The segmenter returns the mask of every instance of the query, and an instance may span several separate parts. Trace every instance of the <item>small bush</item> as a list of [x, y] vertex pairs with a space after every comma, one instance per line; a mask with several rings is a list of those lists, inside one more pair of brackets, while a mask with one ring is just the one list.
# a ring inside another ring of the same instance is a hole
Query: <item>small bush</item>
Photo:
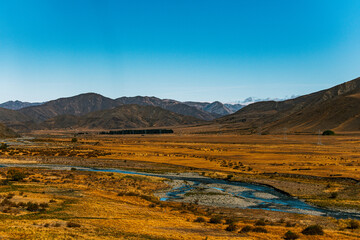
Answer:
[[60, 227], [62, 225], [60, 223], [56, 222], [56, 223], [52, 225], [55, 227]]
[[47, 203], [40, 203], [40, 205], [39, 206], [44, 209], [49, 207], [49, 204]]
[[209, 223], [216, 224], [220, 224], [222, 222], [222, 218], [219, 216], [215, 216], [211, 218], [210, 217]]
[[2, 206], [11, 205], [11, 201], [6, 198], [2, 201], [1, 201], [0, 205]]
[[8, 193], [5, 198], [7, 199], [11, 199], [16, 195], [13, 193]]
[[232, 223], [228, 225], [225, 230], [228, 231], [235, 231], [239, 228], [233, 223]]
[[296, 225], [296, 223], [293, 223], [288, 221], [287, 223], [286, 221], [285, 227], [295, 227]]
[[226, 224], [232, 224], [237, 222], [239, 221], [234, 218], [227, 218], [225, 221]]
[[78, 139], [76, 138], [72, 138], [71, 142], [74, 143], [78, 142]]
[[154, 203], [152, 203], [147, 206], [150, 208], [155, 208], [156, 206], [156, 204]]
[[349, 223], [348, 229], [356, 229], [360, 228], [360, 226], [359, 222], [355, 220], [351, 220]]
[[338, 193], [337, 192], [333, 192], [331, 193], [329, 198], [334, 199], [338, 197]]
[[26, 176], [27, 175], [23, 172], [16, 169], [11, 169], [9, 170], [8, 170], [6, 175], [7, 179], [11, 180], [12, 181], [22, 181]]
[[259, 219], [261, 220], [257, 220], [254, 225], [257, 226], [265, 226], [266, 225], [266, 221], [265, 223], [264, 219]]
[[289, 232], [286, 232], [283, 238], [286, 240], [295, 240], [299, 238], [299, 236], [295, 233], [291, 231], [287, 231]]
[[206, 220], [202, 217], [198, 217], [193, 221], [196, 222], [205, 222]]
[[144, 195], [140, 195], [141, 198], [145, 200], [150, 202], [157, 203], [159, 202], [159, 199], [158, 198], [154, 196]]
[[0, 185], [6, 186], [4, 185], [10, 185], [11, 184], [9, 179], [3, 179], [0, 181]]
[[134, 192], [120, 192], [116, 195], [119, 196], [138, 196], [141, 194]]
[[252, 227], [248, 225], [244, 226], [240, 231], [240, 233], [245, 233], [249, 232], [253, 230], [253, 227]]
[[265, 233], [269, 232], [263, 227], [254, 227], [256, 228], [252, 229], [252, 232]]
[[324, 135], [335, 135], [335, 132], [331, 130], [326, 130], [321, 134]]
[[71, 222], [67, 222], [67, 225], [66, 226], [70, 228], [76, 228], [81, 227], [81, 225], [77, 223]]
[[277, 222], [280, 223], [285, 223], [285, 219], [283, 218], [282, 218]]
[[228, 174], [226, 178], [227, 180], [231, 180], [234, 176], [233, 174]]
[[324, 233], [323, 228], [321, 226], [317, 225], [311, 225], [304, 229], [301, 233], [305, 235], [323, 235]]
[[0, 146], [0, 150], [7, 150], [8, 146], [6, 143], [1, 143]]
[[38, 211], [39, 209], [39, 205], [36, 203], [29, 202], [28, 201], [26, 210], [33, 212]]
[[26, 203], [22, 202], [20, 202], [16, 205], [19, 207], [26, 207], [27, 206]]

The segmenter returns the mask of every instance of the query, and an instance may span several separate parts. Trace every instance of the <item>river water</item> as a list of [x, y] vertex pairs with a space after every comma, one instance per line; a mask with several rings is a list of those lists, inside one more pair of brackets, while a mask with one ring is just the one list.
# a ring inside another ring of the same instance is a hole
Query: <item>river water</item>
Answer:
[[[241, 182], [235, 182], [205, 177], [199, 175], [195, 173], [175, 173], [161, 174], [140, 172], [115, 169], [104, 169], [80, 167], [74, 167], [78, 170], [96, 172], [106, 172], [158, 177], [168, 179], [167, 183], [173, 187], [160, 194], [160, 201], [193, 202], [204, 205], [237, 208], [257, 209], [314, 215], [331, 217], [344, 219], [351, 218], [360, 220], [360, 212], [352, 212], [338, 211], [321, 208], [310, 205], [305, 202], [273, 188], [268, 186]], [[0, 167], [36, 167], [47, 168], [57, 170], [70, 170], [73, 166], [26, 164], [2, 164]]]

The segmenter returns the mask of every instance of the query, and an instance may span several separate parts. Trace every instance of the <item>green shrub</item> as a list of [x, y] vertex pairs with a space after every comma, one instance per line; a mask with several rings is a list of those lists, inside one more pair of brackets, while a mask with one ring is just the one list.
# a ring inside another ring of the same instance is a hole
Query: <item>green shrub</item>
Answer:
[[74, 143], [75, 143], [79, 140], [76, 138], [72, 138], [71, 142]]
[[233, 218], [227, 218], [225, 221], [226, 224], [231, 224], [236, 223], [239, 221], [237, 219]]
[[0, 181], [0, 185], [10, 185], [11, 184], [9, 179], [3, 179]]
[[11, 199], [16, 195], [13, 193], [9, 193], [4, 197], [7, 199]]
[[70, 228], [76, 228], [81, 227], [81, 225], [77, 223], [71, 222], [67, 222], [67, 225], [66, 226]]
[[295, 233], [291, 231], [287, 231], [289, 232], [286, 232], [283, 238], [286, 240], [295, 240], [299, 238], [299, 236]]
[[285, 227], [295, 227], [296, 225], [296, 223], [293, 223], [289, 221], [287, 223], [286, 221]]
[[22, 181], [26, 176], [27, 175], [23, 172], [16, 169], [11, 169], [9, 170], [8, 170], [6, 175], [7, 179], [11, 180], [12, 181]]
[[239, 228], [233, 223], [232, 223], [228, 225], [225, 230], [228, 231], [235, 231]]
[[8, 146], [6, 143], [1, 143], [0, 146], [0, 150], [7, 150]]
[[265, 220], [263, 219], [259, 219], [261, 220], [257, 220], [254, 225], [257, 226], [265, 226], [266, 224]]
[[355, 220], [351, 220], [349, 223], [349, 224], [348, 228], [351, 229], [356, 229], [360, 228], [360, 226], [359, 222]]
[[256, 228], [252, 229], [252, 232], [265, 233], [269, 232], [263, 227], [254, 227]]
[[47, 203], [40, 203], [39, 206], [44, 209], [49, 207], [49, 204]]
[[147, 206], [150, 208], [155, 208], [156, 206], [156, 204], [154, 203], [152, 203]]
[[338, 197], [338, 193], [337, 192], [333, 192], [331, 193], [329, 198], [334, 199]]
[[61, 225], [61, 224], [57, 222], [58, 223], [53, 224], [54, 227], [60, 227]]
[[335, 135], [335, 132], [331, 130], [326, 130], [321, 134], [324, 135]]
[[246, 233], [252, 231], [253, 227], [248, 225], [244, 226], [240, 231], [240, 233]]
[[233, 174], [228, 174], [226, 178], [227, 180], [231, 180], [234, 176]]
[[193, 221], [196, 222], [205, 222], [205, 219], [202, 217], [198, 217]]
[[209, 223], [218, 224], [219, 224], [223, 221], [222, 220], [221, 216], [213, 216], [215, 217], [211, 217], [209, 221]]
[[36, 203], [29, 202], [28, 201], [26, 210], [33, 212], [38, 211], [39, 209], [39, 205]]
[[321, 226], [317, 225], [311, 225], [304, 229], [301, 233], [305, 235], [323, 235], [324, 233], [323, 228]]

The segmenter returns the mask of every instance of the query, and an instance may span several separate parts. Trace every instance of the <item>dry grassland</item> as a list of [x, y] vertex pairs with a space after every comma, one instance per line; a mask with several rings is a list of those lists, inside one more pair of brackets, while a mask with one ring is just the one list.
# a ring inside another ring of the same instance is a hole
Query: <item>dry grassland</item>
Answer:
[[[0, 236], [6, 239], [164, 239], [236, 239], [240, 237], [244, 239], [280, 239], [286, 232], [290, 230], [298, 234], [303, 239], [357, 239], [360, 235], [360, 231], [347, 229], [350, 221], [319, 218], [314, 219], [303, 217], [294, 227], [292, 222], [279, 221], [275, 222], [265, 220], [262, 229], [266, 229], [267, 233], [260, 233], [251, 231], [246, 233], [238, 233], [244, 226], [256, 227], [256, 221], [243, 218], [235, 219], [231, 214], [221, 210], [209, 209], [194, 205], [159, 202], [153, 195], [154, 191], [167, 186], [158, 178], [106, 173], [96, 173], [39, 169], [22, 169], [18, 168], [17, 171], [25, 173], [24, 181], [10, 181], [0, 187], [2, 194], [0, 217]], [[307, 225], [320, 220], [324, 226], [325, 236], [307, 236], [300, 233]], [[23, 206], [22, 202], [29, 202], [41, 204], [45, 207], [33, 210]], [[209, 223], [210, 219], [216, 216], [222, 217], [219, 223]], [[225, 229], [234, 221], [235, 231], [229, 231]], [[7, 169], [1, 169], [1, 174], [5, 180]], [[204, 222], [195, 219], [203, 218]], [[7, 199], [8, 203], [2, 203]]]
[[[319, 136], [307, 135], [198, 135], [112, 136], [81, 135], [77, 137], [78, 142], [72, 142], [72, 137], [56, 137], [36, 139], [25, 145], [15, 145], [6, 150], [1, 151], [0, 163], [39, 163], [131, 169], [156, 172], [181, 171], [196, 171], [207, 176], [237, 181], [256, 182], [270, 185], [320, 206], [345, 209], [360, 209], [360, 138], [356, 135]], [[291, 219], [298, 224], [289, 228], [271, 213], [253, 211], [239, 210], [233, 212], [241, 212], [236, 232], [231, 232], [223, 230], [228, 226], [223, 219], [221, 224], [209, 224], [209, 219], [215, 214], [223, 213], [225, 218], [230, 216], [232, 211], [202, 209], [198, 206], [179, 206], [175, 204], [159, 202], [153, 198], [153, 193], [159, 187], [163, 187], [161, 180], [143, 178], [136, 180], [133, 186], [112, 183], [113, 179], [123, 179], [124, 175], [116, 174], [112, 175], [89, 173], [45, 171], [38, 170], [40, 182], [14, 183], [11, 188], [3, 186], [2, 192], [10, 191], [15, 192], [20, 188], [36, 193], [44, 191], [43, 199], [55, 198], [58, 211], [51, 211], [53, 204], [43, 213], [28, 213], [21, 211], [17, 213], [3, 213], [4, 220], [0, 225], [0, 230], [5, 237], [25, 236], [33, 239], [37, 236], [60, 238], [110, 239], [114, 238], [137, 239], [212, 239], [228, 239], [242, 237], [246, 239], [281, 239], [285, 232], [290, 230], [300, 235], [302, 239], [359, 239], [359, 230], [350, 230], [346, 228], [348, 221], [318, 218], [311, 220], [305, 220], [297, 216], [284, 215], [284, 219]], [[236, 233], [246, 225], [254, 225], [254, 215], [261, 217], [271, 216], [266, 227], [268, 233]], [[300, 234], [301, 230], [310, 223], [325, 221], [325, 236], [317, 237], [308, 237]], [[80, 224], [80, 228], [65, 227], [70, 220]], [[205, 223], [193, 221], [198, 217], [204, 217]], [[53, 179], [45, 174], [61, 174]], [[28, 194], [35, 201], [36, 195]], [[61, 227], [48, 227], [61, 224]], [[16, 194], [13, 199], [21, 197]]]

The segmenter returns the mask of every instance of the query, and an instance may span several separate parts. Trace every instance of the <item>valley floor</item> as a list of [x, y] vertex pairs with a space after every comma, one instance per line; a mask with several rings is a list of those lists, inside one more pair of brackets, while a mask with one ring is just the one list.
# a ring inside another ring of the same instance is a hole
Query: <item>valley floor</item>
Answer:
[[[32, 212], [23, 207], [3, 205], [1, 211], [0, 236], [15, 239], [47, 239], [51, 238], [66, 239], [76, 238], [89, 239], [205, 239], [228, 239], [242, 237], [246, 239], [280, 239], [289, 230], [298, 234], [303, 239], [356, 239], [360, 237], [360, 229], [348, 229], [349, 221], [314, 216], [245, 209], [231, 209], [180, 203], [160, 202], [153, 194], [167, 187], [162, 179], [110, 173], [87, 173], [80, 171], [50, 170], [19, 168], [27, 174], [25, 181], [11, 181], [0, 187], [4, 200], [9, 192], [15, 194], [10, 200], [15, 202], [44, 201], [50, 205], [41, 211]], [[360, 201], [360, 144], [360, 137], [352, 135], [322, 137], [309, 135], [271, 136], [211, 135], [171, 135], [103, 137], [94, 135], [77, 136], [76, 141], [70, 136], [57, 136], [28, 139], [9, 140], [9, 148], [1, 151], [0, 163], [31, 164], [55, 164], [71, 166], [82, 166], [102, 168], [117, 168], [153, 172], [197, 172], [204, 176], [245, 182], [260, 183], [269, 185], [319, 206], [350, 211], [359, 211]], [[306, 226], [317, 223], [324, 227], [326, 235], [319, 237], [308, 237], [300, 233]], [[267, 222], [264, 227], [269, 233], [238, 233], [240, 229], [247, 225], [254, 227], [255, 222], [262, 218]], [[225, 231], [230, 222], [225, 219], [236, 219], [236, 231]], [[218, 215], [222, 217], [221, 223], [217, 224], [208, 223], [210, 219]], [[4, 180], [9, 169], [2, 168], [2, 173]], [[297, 224], [292, 227], [286, 227], [287, 221]], [[200, 216], [206, 222], [195, 222]]]

